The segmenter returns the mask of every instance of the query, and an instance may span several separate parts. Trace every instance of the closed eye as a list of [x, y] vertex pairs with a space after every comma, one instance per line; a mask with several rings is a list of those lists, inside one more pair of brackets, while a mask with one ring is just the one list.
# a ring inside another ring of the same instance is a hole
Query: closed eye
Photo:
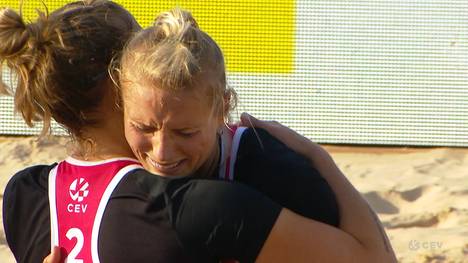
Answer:
[[144, 133], [152, 133], [155, 129], [154, 127], [141, 124], [133, 123], [131, 123], [131, 126], [138, 131]]
[[188, 138], [193, 136], [197, 134], [199, 132], [198, 130], [194, 131], [178, 130], [175, 132], [182, 137]]

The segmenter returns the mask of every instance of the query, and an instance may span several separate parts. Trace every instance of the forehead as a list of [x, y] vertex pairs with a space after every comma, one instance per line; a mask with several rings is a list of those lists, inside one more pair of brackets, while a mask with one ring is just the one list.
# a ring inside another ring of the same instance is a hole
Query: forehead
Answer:
[[177, 91], [169, 90], [147, 85], [133, 84], [133, 87], [127, 87], [123, 97], [124, 107], [127, 117], [144, 122], [155, 122], [159, 123], [166, 122], [192, 122], [198, 119], [205, 119], [211, 117], [211, 105], [207, 100], [205, 94], [196, 89], [192, 89]]
[[180, 87], [167, 87], [162, 85], [158, 76], [156, 79], [146, 76], [138, 74], [129, 74], [125, 76], [126, 80], [122, 81], [122, 90], [124, 102], [130, 100], [134, 97], [138, 97], [143, 98], [151, 95], [155, 98], [159, 98], [165, 100], [172, 100], [173, 103], [179, 100], [183, 101], [189, 98], [200, 101], [206, 104], [211, 104], [217, 89], [219, 89], [219, 80], [212, 72], [208, 71], [206, 72], [197, 74], [191, 79], [191, 83]]
[[174, 104], [200, 103], [206, 104], [205, 101], [206, 96], [204, 88], [190, 88], [179, 90], [174, 90], [162, 88], [157, 84], [150, 83], [146, 82], [128, 82], [123, 90], [123, 98], [124, 103], [129, 102], [150, 102], [155, 103], [161, 106], [173, 105]]

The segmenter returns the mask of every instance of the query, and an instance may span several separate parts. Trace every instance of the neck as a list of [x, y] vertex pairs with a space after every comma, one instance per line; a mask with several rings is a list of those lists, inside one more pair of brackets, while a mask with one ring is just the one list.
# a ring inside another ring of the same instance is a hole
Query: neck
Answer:
[[84, 140], [80, 140], [74, 148], [72, 152], [71, 156], [77, 159], [87, 161], [97, 161], [104, 160], [112, 158], [122, 157], [135, 158], [133, 154], [124, 140], [124, 142], [119, 143], [119, 138], [114, 138], [113, 136], [105, 135], [102, 136], [94, 134], [93, 138], [89, 138]]
[[110, 120], [98, 127], [89, 128], [85, 132], [85, 139], [81, 139], [77, 140], [71, 156], [77, 159], [88, 161], [96, 161], [119, 157], [124, 157], [135, 158], [125, 139], [123, 131], [124, 128], [116, 124], [117, 123]]
[[91, 161], [96, 161], [119, 157], [128, 157], [135, 158], [125, 139], [124, 133], [123, 114], [116, 106], [116, 95], [112, 87], [114, 85], [110, 79], [106, 78], [100, 85], [105, 85], [101, 88], [106, 92], [104, 92], [102, 101], [95, 111], [99, 113], [100, 116], [98, 125], [88, 127], [84, 129], [82, 139], [77, 139], [75, 148], [72, 152], [72, 157], [79, 159]]
[[217, 171], [219, 162], [220, 160], [220, 153], [219, 136], [218, 139], [214, 145], [214, 148], [210, 157], [205, 163], [205, 164], [201, 167], [195, 172], [194, 176], [198, 178], [208, 178], [217, 177], [218, 175]]

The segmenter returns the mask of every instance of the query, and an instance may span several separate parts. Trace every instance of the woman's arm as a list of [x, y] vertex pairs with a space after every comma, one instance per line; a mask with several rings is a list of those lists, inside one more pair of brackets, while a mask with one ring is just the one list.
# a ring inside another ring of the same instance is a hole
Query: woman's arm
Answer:
[[258, 120], [246, 114], [242, 114], [241, 119], [243, 125], [257, 127], [265, 129], [295, 151], [308, 157], [333, 189], [337, 198], [340, 211], [340, 229], [336, 229], [302, 217], [284, 210], [280, 215], [258, 258], [257, 262], [266, 262], [279, 261], [282, 256], [290, 261], [298, 262], [302, 259], [310, 259], [303, 262], [312, 262], [313, 258], [318, 262], [396, 262], [396, 258], [385, 232], [378, 218], [365, 200], [346, 178], [336, 165], [331, 157], [323, 148], [292, 130], [276, 122], [267, 122]]
[[280, 214], [256, 260], [257, 263], [286, 262], [309, 263], [318, 262], [336, 263], [354, 262], [358, 263], [373, 262], [387, 262], [384, 260], [373, 256], [363, 248], [360, 243], [351, 236], [339, 229], [301, 216], [294, 213], [287, 209], [283, 209]]
[[339, 227], [339, 211], [337, 201], [334, 193], [326, 180], [321, 176], [319, 172], [312, 164], [308, 158], [294, 151], [265, 130], [260, 128], [250, 128], [244, 130], [237, 148], [236, 158], [234, 163], [233, 176], [234, 180], [250, 186], [267, 196], [282, 206], [300, 215], [335, 227]]

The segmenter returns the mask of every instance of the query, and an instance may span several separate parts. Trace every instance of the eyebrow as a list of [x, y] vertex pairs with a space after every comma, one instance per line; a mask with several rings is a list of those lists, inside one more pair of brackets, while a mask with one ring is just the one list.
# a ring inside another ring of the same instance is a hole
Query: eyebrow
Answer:
[[149, 124], [142, 121], [138, 119], [130, 118], [129, 118], [131, 122], [132, 122], [138, 125], [143, 127], [144, 128], [157, 128], [160, 126], [156, 124], [156, 125], [153, 123], [149, 123]]

